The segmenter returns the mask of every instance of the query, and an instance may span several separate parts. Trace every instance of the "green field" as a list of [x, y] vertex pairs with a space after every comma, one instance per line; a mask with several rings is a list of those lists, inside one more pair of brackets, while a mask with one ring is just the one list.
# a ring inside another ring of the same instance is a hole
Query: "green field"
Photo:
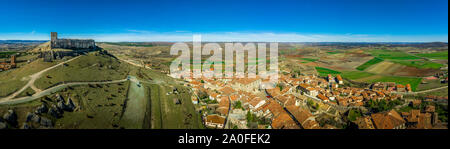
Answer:
[[371, 66], [381, 62], [383, 61], [383, 59], [376, 57], [372, 59], [361, 65], [356, 68], [357, 70], [361, 70], [362, 71]]
[[21, 93], [17, 96], [17, 98], [20, 97], [30, 96], [36, 93], [35, 92], [35, 91], [29, 87], [26, 89]]
[[417, 56], [424, 57], [432, 59], [444, 59], [442, 60], [448, 59], [448, 51], [440, 51], [442, 52], [426, 53], [420, 54], [416, 54]]
[[0, 52], [0, 58], [9, 58], [9, 56], [15, 54], [20, 53], [18, 52]]
[[329, 52], [325, 52], [331, 55], [341, 53], [343, 52], [335, 51], [327, 51]]
[[125, 111], [119, 123], [122, 127], [129, 129], [135, 129], [150, 128], [149, 124], [145, 124], [144, 121], [146, 114], [147, 108], [147, 104], [149, 104], [148, 95], [146, 94], [148, 94], [145, 87], [138, 85], [137, 82], [130, 81], [130, 84], [128, 89], [128, 93], [127, 95]]
[[382, 50], [370, 50], [369, 53], [370, 54], [375, 57], [382, 58], [380, 59], [401, 60], [410, 60], [421, 59], [421, 58], [411, 55], [408, 54], [404, 52], [400, 51]]
[[315, 67], [315, 68], [321, 77], [322, 76], [327, 76], [329, 74], [333, 74], [331, 75], [337, 74], [341, 74], [341, 72], [333, 70], [327, 68], [319, 67]]
[[[166, 93], [172, 89], [170, 87], [153, 84], [150, 84], [149, 87], [151, 106], [151, 129], [196, 129], [203, 128], [203, 124], [201, 122], [201, 118], [199, 113], [194, 111], [194, 106], [190, 98], [190, 95], [186, 92], [189, 90], [180, 86], [177, 87], [181, 93], [179, 94], [171, 94], [167, 96]], [[174, 98], [177, 98], [181, 100], [181, 105], [174, 104]]]
[[407, 66], [414, 67], [422, 69], [428, 69], [426, 68], [435, 69], [439, 69], [445, 65], [441, 64], [424, 60], [392, 60], [392, 62], [400, 64]]
[[345, 71], [343, 72], [342, 72], [341, 76], [344, 78], [351, 79], [349, 80], [353, 80], [369, 77], [374, 75], [374, 74], [362, 71]]
[[125, 81], [124, 83], [101, 85], [92, 85], [94, 86], [85, 85], [77, 86], [69, 88], [64, 91], [59, 92], [60, 96], [61, 94], [67, 101], [67, 95], [70, 95], [75, 104], [81, 109], [73, 112], [64, 112], [64, 116], [60, 119], [57, 119], [55, 123], [55, 128], [74, 129], [109, 129], [120, 128], [119, 122], [122, 116], [123, 112], [123, 107], [126, 97], [127, 90], [130, 83]]
[[311, 61], [309, 62], [314, 62], [318, 60], [319, 59], [307, 58], [301, 58], [302, 60]]
[[366, 81], [366, 82], [370, 83], [381, 82], [394, 82], [398, 84], [407, 85], [405, 84], [410, 84], [413, 91], [417, 91], [416, 90], [418, 86], [421, 82], [422, 78], [409, 77], [391, 76], [383, 76], [378, 78]]
[[421, 84], [418, 86], [417, 91], [419, 91], [431, 89], [437, 88], [445, 86], [448, 86], [448, 84], [445, 84], [441, 83], [439, 79], [433, 80], [428, 80], [424, 79], [426, 80], [424, 81], [428, 83]]

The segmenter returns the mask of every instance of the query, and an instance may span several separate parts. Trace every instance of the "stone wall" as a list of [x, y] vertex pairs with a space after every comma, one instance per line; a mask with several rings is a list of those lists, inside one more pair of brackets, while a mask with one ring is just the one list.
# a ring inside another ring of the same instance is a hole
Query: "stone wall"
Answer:
[[77, 56], [81, 54], [85, 54], [83, 53], [88, 51], [84, 51], [80, 50], [81, 51], [51, 51], [41, 52], [39, 57], [44, 59], [45, 62], [52, 62], [54, 60], [61, 59], [65, 57], [66, 56]]
[[91, 39], [84, 40], [80, 39], [59, 39], [57, 38], [57, 34], [56, 32], [52, 32], [51, 35], [51, 42], [50, 46], [53, 50], [54, 48], [71, 49], [75, 49], [73, 50], [82, 49], [94, 49], [96, 48], [95, 41]]

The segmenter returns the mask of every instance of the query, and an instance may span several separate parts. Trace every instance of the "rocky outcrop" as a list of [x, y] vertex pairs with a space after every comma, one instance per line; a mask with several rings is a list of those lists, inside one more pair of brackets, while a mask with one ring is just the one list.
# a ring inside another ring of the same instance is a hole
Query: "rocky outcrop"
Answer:
[[68, 107], [66, 105], [63, 101], [59, 101], [57, 104], [57, 106], [58, 110], [63, 111], [67, 111]]
[[[64, 112], [55, 105], [52, 105], [52, 106], [48, 112], [48, 114], [56, 118], [61, 118], [63, 113]], [[42, 122], [42, 119], [41, 120]]]
[[71, 112], [75, 110], [76, 106], [73, 102], [71, 98], [69, 98], [66, 106], [68, 112], [69, 111]]
[[28, 125], [28, 123], [23, 123], [22, 127], [20, 128], [23, 129], [31, 129], [31, 126]]
[[31, 113], [29, 111], [28, 115], [27, 113], [26, 122], [29, 122], [40, 123], [41, 118], [37, 114]]
[[7, 124], [5, 122], [1, 122], [0, 120], [0, 129], [6, 129], [7, 128]]
[[46, 105], [44, 104], [40, 106], [35, 110], [36, 115], [37, 114], [46, 113], [48, 112], [48, 109]]
[[57, 100], [57, 102], [64, 101], [64, 99], [60, 94], [56, 94], [55, 96]]
[[53, 126], [53, 124], [51, 120], [47, 118], [43, 117], [41, 119], [40, 126], [41, 124], [41, 128], [52, 128]]
[[17, 116], [14, 110], [8, 110], [8, 112], [3, 115], [3, 119], [9, 124], [15, 126], [16, 126], [18, 122], [17, 121]]

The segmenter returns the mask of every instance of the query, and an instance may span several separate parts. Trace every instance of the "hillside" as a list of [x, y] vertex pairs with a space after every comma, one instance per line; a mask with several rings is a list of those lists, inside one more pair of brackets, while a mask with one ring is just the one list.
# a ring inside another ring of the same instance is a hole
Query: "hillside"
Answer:
[[[38, 90], [33, 96], [23, 93], [11, 101], [5, 102], [0, 102], [0, 114], [2, 115], [10, 109], [12, 109], [18, 114], [18, 125], [9, 127], [14, 128], [19, 128], [25, 125], [35, 128], [47, 128], [90, 129], [94, 128], [111, 129], [127, 128], [144, 129], [152, 128], [157, 129], [163, 128], [168, 129], [203, 128], [200, 115], [194, 110], [195, 108], [190, 99], [191, 95], [188, 89], [181, 85], [175, 80], [161, 73], [150, 70], [137, 67], [121, 61], [104, 51], [98, 51], [82, 55], [77, 57], [71, 61], [43, 73], [40, 78], [36, 80], [35, 85]], [[53, 113], [49, 110], [43, 114], [39, 114], [39, 117], [49, 119], [52, 124], [45, 125], [38, 123], [26, 122], [26, 118], [29, 114], [40, 107], [56, 108], [57, 113]], [[65, 110], [63, 104], [71, 102], [74, 104], [75, 108], [71, 110]], [[175, 89], [179, 91], [175, 94], [165, 95]], [[175, 99], [181, 100], [181, 104], [174, 103]], [[33, 94], [33, 90], [27, 89], [26, 92]], [[17, 87], [25, 85], [25, 81]]]

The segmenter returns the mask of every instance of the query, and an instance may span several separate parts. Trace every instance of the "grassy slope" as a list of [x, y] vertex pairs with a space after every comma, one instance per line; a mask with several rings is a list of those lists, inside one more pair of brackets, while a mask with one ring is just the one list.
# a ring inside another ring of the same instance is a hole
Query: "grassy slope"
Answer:
[[[166, 86], [158, 86], [160, 87], [152, 86], [152, 93], [160, 92], [157, 94], [152, 94], [152, 104], [152, 108], [155, 107], [155, 112], [158, 112], [158, 107], [160, 112], [161, 117], [154, 117], [155, 120], [159, 120], [161, 128], [168, 129], [197, 129], [202, 128], [202, 126], [199, 113], [195, 112], [193, 104], [190, 99], [189, 94], [185, 93], [178, 94], [176, 95], [172, 94], [167, 96], [165, 94], [172, 89]], [[172, 99], [177, 98], [182, 100], [182, 105], [176, 105]], [[155, 102], [153, 102], [153, 99], [158, 98], [158, 97], [153, 95], [158, 95], [159, 93], [159, 99]], [[154, 127], [157, 128], [158, 124]], [[156, 103], [159, 102], [159, 105]], [[162, 124], [161, 122], [162, 119]]]
[[[65, 92], [60, 92], [61, 96], [62, 95], [70, 94], [73, 98], [75, 104], [79, 106], [81, 105], [81, 110], [74, 112], [65, 112], [63, 118], [57, 120], [56, 124], [60, 126], [55, 128], [64, 128], [69, 129], [73, 128], [80, 129], [92, 129], [97, 128], [106, 129], [110, 129], [114, 128], [112, 124], [118, 124], [123, 109], [124, 108], [120, 105], [124, 103], [126, 94], [126, 89], [128, 88], [129, 82], [125, 82], [122, 84], [114, 84], [102, 85], [102, 87], [96, 87], [94, 88], [87, 85], [73, 87], [73, 90], [68, 90]], [[87, 115], [92, 116], [92, 118], [88, 118]]]
[[122, 118], [119, 124], [125, 128], [138, 129], [144, 128], [144, 122], [145, 112], [150, 109], [146, 109], [148, 103], [147, 92], [145, 87], [141, 86], [139, 87], [136, 83], [132, 82], [131, 83], [128, 92], [128, 98], [126, 106], [126, 109]]
[[42, 58], [37, 60], [32, 62], [31, 63], [19, 68], [10, 70], [11, 71], [0, 72], [0, 97], [6, 96], [9, 95], [23, 87], [27, 82], [28, 80], [28, 76], [38, 72], [44, 69], [52, 66], [60, 62], [61, 61], [49, 62], [43, 62]]
[[[117, 76], [130, 74], [139, 78], [137, 79], [149, 81], [152, 80], [158, 84], [150, 86], [146, 90], [147, 97], [152, 97], [151, 108], [152, 112], [146, 111], [146, 116], [151, 117], [159, 117], [160, 121], [153, 120], [152, 124], [152, 128], [203, 128], [200, 115], [195, 110], [195, 108], [190, 99], [190, 94], [187, 89], [177, 83], [171, 78], [164, 74], [150, 70], [143, 69], [121, 62], [118, 70], [105, 70], [105, 67], [91, 66], [96, 63], [101, 63], [109, 61], [109, 58], [101, 55], [90, 55], [81, 57], [79, 60], [73, 61], [68, 65], [63, 67], [70, 70], [67, 72], [59, 70], [50, 72], [51, 79], [72, 80], [84, 79], [85, 80], [95, 80], [99, 79], [103, 80], [103, 77], [111, 74], [100, 72], [103, 71], [114, 73], [126, 72]], [[120, 118], [123, 109], [120, 105], [125, 103], [125, 96], [127, 84], [120, 86], [126, 89], [119, 92], [118, 85], [111, 84], [109, 85], [100, 85], [103, 87], [96, 87], [85, 85], [75, 87], [71, 87], [66, 91], [61, 91], [60, 94], [71, 94], [76, 105], [81, 105], [82, 110], [74, 112], [65, 112], [63, 118], [56, 120], [55, 128], [120, 128]], [[10, 108], [14, 108], [20, 106], [24, 107], [22, 118], [29, 111], [31, 111], [41, 103], [37, 100], [38, 104], [31, 105], [27, 103], [9, 107], [0, 107], [0, 111], [4, 111]], [[172, 86], [177, 86], [178, 89], [183, 92], [182, 94], [166, 96], [166, 93], [172, 89]], [[178, 98], [182, 100], [182, 105], [174, 105], [172, 98]], [[162, 112], [159, 114], [153, 111], [158, 109], [159, 106]], [[119, 60], [112, 60], [114, 66]], [[113, 127], [113, 124], [119, 125], [119, 127]], [[48, 78], [43, 75], [44, 80]], [[93, 117], [88, 119], [88, 115]], [[152, 93], [158, 93], [156, 96]], [[152, 95], [148, 96], [151, 91]], [[156, 125], [157, 122], [161, 125]], [[122, 79], [125, 77], [118, 77]]]
[[[63, 81], [94, 81], [115, 80], [119, 80], [125, 78], [129, 69], [128, 64], [123, 63], [113, 58], [106, 55], [102, 55], [95, 52], [87, 55], [84, 55], [77, 59], [68, 63], [68, 65], [63, 65], [53, 69], [49, 71], [42, 75], [42, 77], [35, 82], [36, 87], [41, 89], [45, 89], [55, 84], [59, 83]], [[113, 68], [108, 68], [110, 66]]]

